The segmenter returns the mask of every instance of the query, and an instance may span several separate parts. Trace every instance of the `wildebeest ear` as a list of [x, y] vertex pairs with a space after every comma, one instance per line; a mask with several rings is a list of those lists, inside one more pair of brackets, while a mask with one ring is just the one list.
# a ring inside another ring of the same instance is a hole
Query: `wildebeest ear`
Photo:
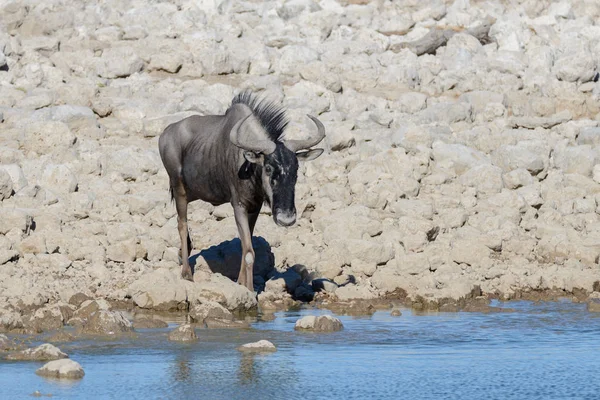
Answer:
[[263, 165], [264, 161], [264, 157], [262, 154], [253, 152], [251, 151], [244, 151], [244, 158], [249, 162], [255, 164]]
[[302, 162], [305, 161], [309, 161], [313, 160], [317, 158], [322, 154], [324, 150], [322, 149], [312, 149], [310, 150], [296, 153], [297, 159]]

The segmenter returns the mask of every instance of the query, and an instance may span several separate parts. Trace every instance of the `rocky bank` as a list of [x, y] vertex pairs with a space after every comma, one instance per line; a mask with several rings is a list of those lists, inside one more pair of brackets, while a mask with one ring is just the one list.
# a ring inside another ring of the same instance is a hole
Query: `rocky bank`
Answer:
[[[3, 330], [48, 330], [66, 324], [87, 298], [158, 310], [187, 310], [197, 305], [217, 303], [231, 311], [256, 307], [257, 297], [232, 281], [239, 267], [239, 241], [231, 207], [191, 203], [189, 217], [196, 271], [195, 283], [179, 280], [176, 209], [169, 199], [167, 177], [158, 154], [157, 137], [168, 124], [193, 114], [223, 113], [237, 92], [249, 88], [283, 104], [290, 111], [289, 137], [301, 137], [314, 128], [306, 113], [317, 115], [326, 126], [325, 154], [300, 168], [296, 194], [298, 224], [288, 229], [275, 226], [265, 206], [255, 232], [256, 261], [255, 286], [264, 310], [288, 307], [296, 301], [325, 298], [343, 301], [397, 297], [423, 301], [466, 298], [474, 293], [511, 298], [523, 292], [553, 291], [586, 294], [599, 290], [600, 208], [600, 25], [600, 3], [594, 0], [553, 1], [383, 0], [198, 1], [96, 0], [87, 2], [10, 0], [0, 3], [0, 323]], [[107, 313], [106, 306], [92, 312]]]

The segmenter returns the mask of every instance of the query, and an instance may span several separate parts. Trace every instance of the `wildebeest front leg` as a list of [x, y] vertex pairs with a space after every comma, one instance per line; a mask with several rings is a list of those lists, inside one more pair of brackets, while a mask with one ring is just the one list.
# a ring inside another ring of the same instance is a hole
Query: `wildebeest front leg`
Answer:
[[184, 189], [182, 184], [178, 184], [173, 188], [178, 218], [178, 227], [181, 243], [181, 259], [182, 265], [181, 274], [182, 278], [193, 282], [193, 277], [189, 262], [189, 255], [191, 240], [190, 242], [187, 220], [187, 208], [188, 204]]
[[246, 209], [238, 205], [234, 205], [234, 214], [240, 238], [242, 250], [242, 257], [239, 276], [238, 279], [238, 283], [247, 287], [252, 292], [254, 291], [253, 278], [253, 268], [255, 257], [255, 253], [252, 246], [251, 236], [251, 232], [249, 224], [249, 217]]

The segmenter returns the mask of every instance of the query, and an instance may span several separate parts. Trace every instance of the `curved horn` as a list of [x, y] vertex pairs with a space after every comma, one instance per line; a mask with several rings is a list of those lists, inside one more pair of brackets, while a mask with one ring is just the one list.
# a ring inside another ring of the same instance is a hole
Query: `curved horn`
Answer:
[[249, 114], [249, 115], [237, 122], [232, 129], [230, 133], [230, 141], [236, 146], [245, 150], [252, 151], [256, 153], [270, 154], [274, 152], [276, 148], [276, 144], [267, 138], [263, 129], [257, 121], [253, 118], [253, 114]]
[[322, 141], [325, 136], [325, 127], [316, 117], [306, 114], [316, 125], [318, 130], [318, 134], [314, 137], [304, 140], [288, 140], [284, 141], [285, 146], [291, 151], [296, 152], [300, 150], [307, 149], [318, 144], [318, 143]]

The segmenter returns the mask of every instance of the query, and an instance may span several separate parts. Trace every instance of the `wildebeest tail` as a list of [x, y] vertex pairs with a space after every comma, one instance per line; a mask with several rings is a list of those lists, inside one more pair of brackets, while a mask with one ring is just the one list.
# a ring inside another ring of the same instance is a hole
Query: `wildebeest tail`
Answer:
[[174, 195], [173, 188], [170, 184], [169, 186], [169, 191], [171, 199], [171, 202], [174, 202]]

